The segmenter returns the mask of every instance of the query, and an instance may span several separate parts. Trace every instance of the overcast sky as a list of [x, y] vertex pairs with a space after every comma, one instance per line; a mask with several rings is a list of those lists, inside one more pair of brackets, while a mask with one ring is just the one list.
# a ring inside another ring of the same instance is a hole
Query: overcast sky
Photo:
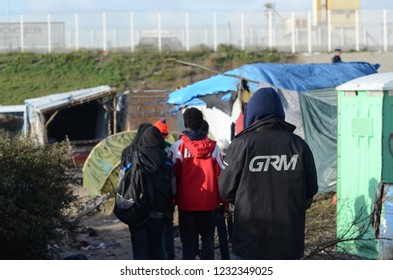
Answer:
[[[236, 11], [243, 12], [260, 10], [264, 11], [264, 3], [274, 3], [277, 11], [295, 11], [302, 10], [304, 11], [312, 9], [312, 0], [274, 0], [270, 1], [260, 0], [167, 0], [0, 0], [0, 15], [9, 15], [24, 14], [68, 13], [85, 12], [106, 12], [129, 11], [137, 12], [141, 11], [145, 12], [186, 11], [192, 12], [197, 11]], [[361, 0], [361, 8], [368, 9], [393, 9], [393, 0]]]

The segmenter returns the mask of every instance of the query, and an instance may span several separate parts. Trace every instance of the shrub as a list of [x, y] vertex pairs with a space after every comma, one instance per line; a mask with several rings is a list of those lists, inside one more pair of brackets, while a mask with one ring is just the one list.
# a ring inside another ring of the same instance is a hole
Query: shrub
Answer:
[[48, 244], [61, 240], [63, 232], [73, 233], [74, 225], [66, 220], [72, 205], [77, 200], [68, 186], [70, 178], [66, 173], [67, 163], [70, 158], [71, 148], [65, 144], [60, 144], [47, 148], [39, 146], [29, 140], [11, 139], [4, 132], [0, 131], [0, 238], [0, 259], [49, 259]]

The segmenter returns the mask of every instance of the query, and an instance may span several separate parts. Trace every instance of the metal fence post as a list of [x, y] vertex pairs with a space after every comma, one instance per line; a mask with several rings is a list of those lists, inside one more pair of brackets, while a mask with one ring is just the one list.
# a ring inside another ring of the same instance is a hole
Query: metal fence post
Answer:
[[384, 39], [383, 37], [384, 45], [384, 52], [387, 52], [388, 46], [388, 34], [387, 17], [387, 12], [385, 8], [383, 11], [383, 31]]
[[253, 29], [254, 28], [250, 27], [250, 46], [253, 46], [254, 42], [253, 40], [254, 36]]
[[295, 33], [296, 27], [295, 18], [295, 14], [292, 10], [291, 14], [292, 28], [291, 33], [292, 49], [292, 53], [295, 53], [296, 49], [295, 51]]
[[48, 42], [47, 41], [48, 45], [48, 53], [51, 53], [52, 52], [51, 39], [51, 17], [49, 13], [47, 16], [47, 24]]
[[[221, 18], [226, 18], [226, 15], [220, 12], [212, 11], [212, 24], [209, 20], [210, 14], [208, 14], [207, 26], [201, 26], [199, 31], [194, 33], [193, 16], [189, 11], [174, 14], [184, 18], [175, 28], [184, 50], [189, 51], [197, 44], [204, 44], [216, 52], [221, 44], [225, 43], [237, 45], [241, 50], [259, 47], [262, 39], [265, 47], [272, 49], [278, 45], [293, 52], [300, 51], [312, 52], [323, 48], [326, 52], [332, 52], [335, 47], [350, 47], [360, 52], [363, 48], [372, 50], [379, 49], [387, 52], [392, 49], [391, 31], [392, 19], [390, 15], [392, 10], [387, 9], [372, 11], [359, 9], [350, 17], [346, 19], [347, 26], [340, 23], [340, 17], [335, 17], [334, 11], [328, 10], [322, 10], [320, 22], [313, 22], [319, 19], [317, 10], [305, 11], [306, 25], [300, 24], [300, 18], [296, 11], [289, 12], [282, 20], [285, 24], [278, 25], [276, 15], [272, 10], [266, 13], [264, 29], [262, 38], [259, 33], [258, 19], [245, 12], [241, 11], [234, 15], [238, 20], [228, 22], [227, 27]], [[142, 24], [158, 28], [155, 34], [155, 46], [160, 52], [167, 47], [165, 30], [167, 14], [158, 13], [149, 13], [147, 17], [140, 17], [134, 12], [126, 12], [125, 18], [120, 16], [112, 20], [116, 13], [109, 14], [111, 20], [107, 22], [107, 12], [98, 13], [98, 21], [86, 25], [80, 13], [76, 12], [67, 17], [61, 22], [52, 22], [51, 14], [46, 13], [35, 19], [26, 21], [26, 16], [20, 15], [16, 24], [17, 32], [8, 29], [15, 29], [15, 22], [12, 26], [8, 21], [8, 10], [6, 19], [4, 17], [4, 25], [2, 50], [9, 51], [16, 48], [22, 52], [29, 51], [37, 52], [78, 51], [83, 48], [97, 49], [106, 51], [125, 46], [129, 51], [133, 52], [137, 49], [140, 32], [138, 28]], [[35, 36], [28, 32], [31, 26], [43, 26], [43, 30]], [[63, 23], [66, 29], [62, 34], [58, 34], [58, 29]], [[378, 40], [371, 39], [370, 32], [375, 36], [379, 35]], [[59, 50], [59, 43], [65, 44], [63, 50]], [[112, 25], [116, 26], [116, 31], [112, 32]]]
[[213, 47], [215, 53], [217, 50], [217, 27], [216, 12], [213, 12]]
[[158, 49], [161, 53], [162, 49], [162, 42], [161, 27], [161, 13], [158, 13], [157, 17], [158, 25]]
[[244, 17], [244, 13], [241, 13], [241, 49], [244, 50], [245, 50], [245, 26]]
[[74, 16], [75, 24], [75, 50], [78, 51], [79, 49], [79, 14], [77, 13], [76, 12]]
[[341, 27], [341, 46], [344, 46], [345, 42], [344, 29], [345, 28]]
[[331, 12], [329, 9], [327, 12], [327, 31], [328, 35], [327, 33], [328, 43], [328, 52], [331, 52], [332, 50], [332, 31], [331, 16]]
[[310, 11], [308, 11], [308, 27], [307, 25], [308, 29], [308, 52], [311, 53], [312, 51], [312, 28], [311, 24], [312, 16]]
[[356, 51], [359, 51], [360, 47], [359, 49], [359, 40], [360, 42], [359, 33], [359, 29], [360, 31], [359, 24], [359, 10], [356, 10], [355, 13], [355, 18], [356, 22], [355, 25], [355, 29], [356, 35], [355, 33], [356, 41]]
[[21, 52], [24, 52], [24, 20], [23, 15], [20, 15], [20, 44]]
[[106, 13], [104, 13], [106, 12], [102, 13], [102, 29], [103, 45], [103, 51], [106, 52], [107, 50], [107, 38], [106, 21]]
[[190, 50], [189, 37], [189, 14], [187, 11], [185, 14], [185, 35], [186, 51], [189, 51]]
[[271, 50], [273, 47], [273, 20], [272, 13], [270, 10], [268, 13], [268, 26], [269, 42], [269, 49]]
[[134, 52], [135, 48], [134, 43], [134, 16], [133, 12], [130, 12], [130, 44], [131, 52]]

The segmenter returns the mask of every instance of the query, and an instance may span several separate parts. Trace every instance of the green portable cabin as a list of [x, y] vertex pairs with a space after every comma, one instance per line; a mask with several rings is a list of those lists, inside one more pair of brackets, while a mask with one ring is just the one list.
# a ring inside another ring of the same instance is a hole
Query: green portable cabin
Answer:
[[338, 98], [337, 173], [337, 240], [337, 250], [343, 252], [371, 259], [378, 259], [379, 249], [379, 243], [375, 236], [375, 232], [370, 222], [372, 208], [378, 186], [381, 181], [393, 182], [393, 73], [377, 73], [352, 80], [337, 87]]

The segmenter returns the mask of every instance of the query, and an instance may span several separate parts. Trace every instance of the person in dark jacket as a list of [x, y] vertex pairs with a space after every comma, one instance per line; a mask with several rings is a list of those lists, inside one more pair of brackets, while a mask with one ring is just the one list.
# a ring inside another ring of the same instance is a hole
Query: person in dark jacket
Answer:
[[309, 147], [303, 139], [293, 133], [295, 126], [286, 122], [284, 110], [278, 93], [272, 88], [262, 88], [254, 93], [246, 107], [244, 124], [245, 130], [236, 136], [228, 149], [224, 162], [225, 167], [220, 176], [219, 183], [220, 196], [234, 205], [234, 223], [232, 239], [233, 253], [240, 259], [298, 259], [304, 256], [305, 213], [318, 189], [316, 169], [312, 153]]
[[[175, 255], [174, 224], [173, 222], [174, 218], [175, 206], [174, 201], [165, 216], [164, 233], [164, 249], [165, 259], [175, 260]], [[169, 157], [170, 151], [171, 143], [165, 140], [169, 136], [168, 130], [168, 126], [166, 118], [161, 118], [153, 124], [159, 129], [164, 139], [165, 143], [165, 150]]]
[[342, 62], [341, 57], [341, 49], [335, 49], [335, 53], [332, 59], [332, 63], [340, 63]]
[[137, 149], [133, 151], [138, 153], [139, 166], [143, 173], [144, 179], [148, 188], [147, 192], [150, 202], [150, 210], [148, 220], [142, 225], [135, 227], [129, 227], [133, 249], [134, 259], [144, 260], [151, 259], [163, 259], [163, 237], [165, 212], [167, 212], [174, 194], [174, 186], [172, 186], [173, 170], [173, 166], [166, 153], [164, 140], [158, 128], [154, 126], [148, 126], [141, 135], [137, 144]]
[[138, 144], [141, 137], [144, 131], [148, 128], [152, 126], [151, 124], [147, 123], [143, 123], [139, 125], [137, 132], [132, 141], [126, 148], [124, 148], [121, 155], [120, 166], [121, 169], [127, 166], [128, 163], [131, 162], [132, 157], [132, 153], [137, 150]]

